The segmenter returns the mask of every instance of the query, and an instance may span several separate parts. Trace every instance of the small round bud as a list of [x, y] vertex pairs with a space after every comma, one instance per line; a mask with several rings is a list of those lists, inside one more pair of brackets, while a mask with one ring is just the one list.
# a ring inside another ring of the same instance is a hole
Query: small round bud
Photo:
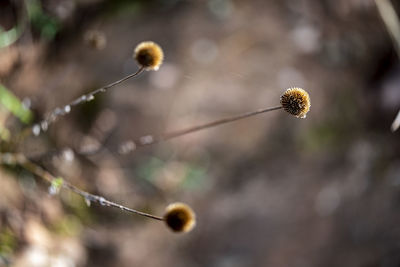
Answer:
[[136, 47], [134, 51], [134, 57], [135, 59], [139, 65], [147, 70], [158, 70], [163, 61], [163, 52], [160, 46], [157, 44], [151, 41], [145, 41], [147, 42], [142, 42], [136, 46]]
[[300, 88], [290, 88], [285, 91], [285, 93], [280, 97], [280, 102], [284, 110], [293, 115], [299, 118], [305, 118], [310, 109], [310, 98], [308, 93], [304, 90]]
[[168, 205], [166, 209], [165, 213], [163, 217], [165, 222], [170, 229], [175, 232], [187, 232], [191, 231], [194, 227], [196, 223], [195, 214], [191, 208], [187, 205], [183, 203], [173, 203]]

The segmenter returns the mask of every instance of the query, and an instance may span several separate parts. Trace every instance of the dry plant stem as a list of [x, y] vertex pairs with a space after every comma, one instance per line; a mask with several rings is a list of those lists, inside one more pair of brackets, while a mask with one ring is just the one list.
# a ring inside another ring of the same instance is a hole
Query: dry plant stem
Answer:
[[[57, 179], [50, 173], [34, 163], [30, 161], [22, 154], [2, 153], [4, 154], [0, 154], [0, 163], [10, 165], [18, 164], [27, 170], [51, 184]], [[63, 179], [62, 187], [67, 190], [71, 191], [81, 196], [87, 200], [91, 202], [96, 202], [103, 206], [108, 206], [121, 209], [122, 210], [139, 215], [153, 219], [163, 221], [163, 218], [161, 217], [146, 213], [132, 209], [111, 201], [104, 198], [104, 197], [88, 193], [80, 189], [64, 180]]]
[[[399, 58], [400, 58], [400, 21], [398, 16], [390, 0], [375, 0], [376, 5], [380, 15], [388, 31], [393, 43], [395, 49]], [[400, 127], [400, 110], [396, 117], [391, 126], [391, 131], [394, 132]]]
[[380, 15], [388, 31], [390, 36], [392, 39], [394, 47], [399, 57], [400, 57], [400, 21], [392, 4], [389, 0], [375, 0], [376, 5]]
[[399, 111], [396, 116], [396, 117], [391, 126], [391, 131], [394, 132], [398, 130], [400, 126], [400, 109]]
[[45, 131], [49, 125], [55, 121], [60, 116], [68, 114], [73, 107], [81, 104], [85, 102], [88, 102], [94, 99], [95, 95], [106, 92], [109, 89], [115, 86], [124, 82], [125, 81], [138, 75], [145, 70], [141, 66], [136, 72], [129, 75], [121, 79], [107, 85], [103, 87], [97, 89], [87, 94], [85, 94], [74, 100], [61, 108], [59, 107], [55, 108], [46, 118], [37, 124], [32, 127], [31, 132], [34, 132], [34, 127], [40, 127], [39, 129]]
[[158, 137], [154, 137], [151, 135], [144, 136], [140, 138], [134, 142], [137, 146], [144, 146], [153, 144], [165, 141], [191, 133], [210, 128], [223, 124], [235, 121], [256, 115], [276, 110], [282, 109], [282, 106], [276, 106], [276, 107], [260, 109], [255, 111], [243, 113], [235, 116], [230, 117], [217, 120], [207, 123], [190, 127], [185, 129], [166, 133]]
[[[194, 126], [181, 130], [174, 131], [160, 135], [160, 136], [147, 135], [143, 136], [136, 140], [125, 141], [124, 143], [120, 145], [120, 154], [127, 154], [131, 152], [136, 148], [155, 144], [159, 143], [175, 138], [198, 131], [203, 130], [217, 126], [223, 124], [235, 121], [260, 114], [276, 110], [282, 109], [282, 106], [276, 106], [276, 107], [260, 109], [255, 111], [243, 113], [235, 116], [230, 117], [217, 120], [207, 123]], [[98, 153], [104, 149], [103, 145], [102, 147], [91, 151], [79, 152], [79, 155], [92, 156]], [[123, 148], [128, 145], [131, 148]], [[46, 154], [41, 156], [50, 156]]]

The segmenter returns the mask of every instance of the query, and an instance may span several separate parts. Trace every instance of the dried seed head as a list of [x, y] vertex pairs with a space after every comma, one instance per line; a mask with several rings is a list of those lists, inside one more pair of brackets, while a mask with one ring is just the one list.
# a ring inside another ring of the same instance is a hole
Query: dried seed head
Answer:
[[151, 41], [145, 41], [147, 42], [142, 42], [136, 46], [135, 50], [134, 51], [134, 57], [137, 62], [139, 65], [147, 70], [158, 70], [163, 61], [163, 52], [160, 46], [155, 43]]
[[177, 232], [187, 232], [191, 231], [194, 227], [196, 223], [195, 214], [191, 208], [187, 205], [183, 203], [173, 203], [168, 205], [165, 212], [164, 216], [164, 220], [167, 225], [172, 231]]
[[293, 115], [299, 118], [305, 118], [307, 113], [310, 109], [310, 98], [308, 93], [304, 90], [300, 88], [290, 88], [285, 91], [285, 93], [280, 97], [280, 102], [284, 110]]

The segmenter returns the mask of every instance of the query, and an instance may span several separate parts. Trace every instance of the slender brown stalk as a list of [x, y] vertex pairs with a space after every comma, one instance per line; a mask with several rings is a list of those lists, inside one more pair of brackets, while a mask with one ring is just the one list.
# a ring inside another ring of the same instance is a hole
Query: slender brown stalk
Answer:
[[[198, 131], [203, 130], [217, 126], [249, 117], [268, 112], [284, 108], [281, 106], [276, 106], [276, 107], [260, 109], [255, 111], [248, 112], [233, 116], [194, 126], [185, 129], [174, 131], [160, 135], [161, 136], [146, 135], [141, 137], [136, 140], [127, 141], [120, 145], [119, 152], [122, 154], [127, 154], [134, 150], [137, 147], [147, 146], [162, 142], [175, 138]], [[98, 151], [93, 152], [93, 151], [88, 154], [93, 154]]]
[[[104, 197], [92, 194], [89, 193], [80, 189], [64, 180], [62, 180], [61, 187], [65, 189], [73, 192], [83, 197], [88, 203], [94, 202], [98, 203], [103, 206], [108, 206], [121, 209], [122, 210], [142, 216], [161, 221], [164, 221], [163, 217], [161, 217], [150, 214], [133, 209], [127, 207], [109, 200], [105, 199]], [[2, 153], [0, 156], [0, 164], [15, 165], [19, 165], [37, 176], [43, 179], [52, 185], [58, 178], [54, 177], [53, 175], [36, 164], [29, 160], [22, 154]]]
[[106, 92], [109, 89], [119, 84], [120, 84], [129, 79], [139, 75], [140, 73], [144, 71], [144, 67], [140, 67], [136, 72], [126, 76], [121, 79], [102, 87], [95, 90], [87, 94], [81, 96], [67, 104], [62, 107], [58, 107], [53, 110], [45, 119], [31, 127], [29, 132], [35, 135], [39, 135], [41, 131], [46, 131], [51, 123], [55, 122], [59, 116], [63, 116], [69, 113], [73, 107], [81, 104], [87, 102], [92, 101], [97, 94]]
[[221, 119], [211, 122], [196, 126], [190, 127], [186, 129], [176, 131], [168, 133], [162, 135], [160, 140], [164, 141], [184, 135], [198, 131], [217, 126], [223, 124], [235, 121], [256, 115], [264, 113], [271, 111], [278, 110], [282, 108], [282, 106], [278, 106], [276, 107], [268, 108], [256, 110], [257, 111], [248, 112], [234, 116]]
[[135, 143], [140, 146], [150, 145], [156, 143], [169, 140], [178, 137], [198, 131], [203, 130], [217, 126], [249, 117], [264, 113], [271, 111], [282, 109], [282, 106], [276, 106], [276, 107], [261, 109], [255, 111], [243, 113], [238, 115], [217, 120], [203, 124], [198, 125], [186, 128], [187, 129], [178, 130], [163, 134], [158, 137], [153, 137], [150, 135], [144, 136], [138, 139]]

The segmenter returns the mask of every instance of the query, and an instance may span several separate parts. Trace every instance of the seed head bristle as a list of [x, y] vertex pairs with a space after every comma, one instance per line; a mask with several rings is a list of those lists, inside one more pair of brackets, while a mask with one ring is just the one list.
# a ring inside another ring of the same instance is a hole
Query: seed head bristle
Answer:
[[307, 113], [309, 112], [311, 104], [310, 103], [310, 98], [308, 93], [304, 90], [300, 88], [294, 87], [296, 88], [291, 88], [287, 89], [280, 99], [280, 102], [284, 110], [293, 115], [299, 118], [305, 118]]
[[164, 56], [161, 47], [157, 44], [151, 41], [145, 41], [137, 45], [134, 51], [134, 57], [138, 64], [146, 70], [158, 70], [163, 61]]
[[168, 227], [174, 232], [187, 232], [191, 231], [194, 227], [196, 223], [195, 214], [191, 208], [187, 205], [183, 203], [173, 203], [168, 205], [163, 218]]

